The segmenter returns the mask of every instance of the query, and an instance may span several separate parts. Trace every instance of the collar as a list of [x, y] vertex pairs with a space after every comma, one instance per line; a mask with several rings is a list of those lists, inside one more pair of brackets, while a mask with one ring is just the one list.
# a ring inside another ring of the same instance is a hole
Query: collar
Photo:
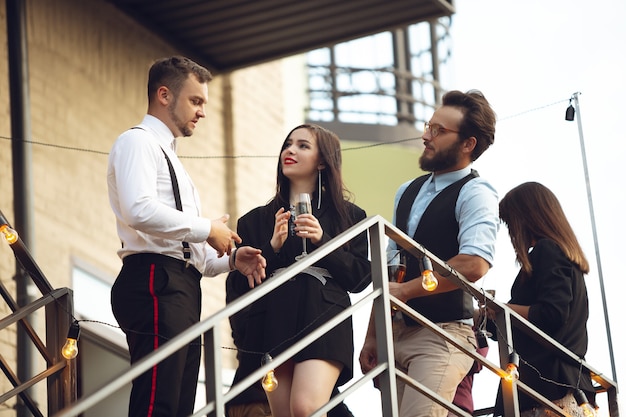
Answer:
[[155, 137], [161, 147], [175, 151], [176, 149], [176, 139], [171, 131], [161, 120], [156, 117], [146, 113], [141, 123], [142, 126], [146, 127], [155, 133]]
[[471, 166], [468, 166], [459, 170], [445, 173], [441, 174], [432, 174], [428, 181], [433, 183], [434, 187], [437, 192], [444, 189], [450, 185], [463, 178], [471, 173]]

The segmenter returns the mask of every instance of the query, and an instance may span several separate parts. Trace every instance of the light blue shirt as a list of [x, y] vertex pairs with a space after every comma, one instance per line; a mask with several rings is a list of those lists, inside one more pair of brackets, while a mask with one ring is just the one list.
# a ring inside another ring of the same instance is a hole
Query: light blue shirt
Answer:
[[[478, 177], [465, 183], [460, 191], [455, 209], [455, 216], [459, 226], [458, 240], [459, 244], [459, 254], [480, 256], [492, 266], [494, 258], [497, 233], [499, 224], [497, 191], [484, 179]], [[439, 193], [448, 186], [470, 174], [472, 168], [469, 166], [461, 170], [430, 176], [422, 186], [410, 210], [407, 226], [407, 234], [413, 237], [424, 212], [428, 206]], [[394, 200], [393, 223], [396, 224], [396, 211], [401, 196], [413, 180], [400, 185]], [[397, 249], [396, 243], [390, 239], [387, 252]]]

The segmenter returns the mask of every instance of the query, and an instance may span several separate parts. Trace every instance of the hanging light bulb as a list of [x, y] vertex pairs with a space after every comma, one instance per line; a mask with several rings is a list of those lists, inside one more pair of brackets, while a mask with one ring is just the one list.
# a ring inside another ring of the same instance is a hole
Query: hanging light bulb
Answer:
[[4, 224], [0, 226], [0, 231], [3, 235], [7, 242], [10, 244], [16, 243], [18, 239], [18, 235], [17, 232], [6, 224]]
[[505, 380], [509, 382], [516, 381], [519, 379], [519, 373], [518, 369], [519, 365], [519, 357], [516, 352], [512, 352], [509, 357], [509, 362], [506, 369], [506, 374], [504, 377]]
[[434, 275], [432, 270], [433, 270], [432, 264], [430, 259], [426, 256], [424, 256], [421, 261], [422, 277], [422, 284], [423, 288], [427, 291], [433, 291], [437, 288], [438, 284], [438, 280]]
[[488, 347], [488, 337], [491, 337], [491, 333], [486, 330], [487, 329], [481, 328], [475, 332], [475, 335], [477, 342], [479, 348], [484, 348]]
[[575, 109], [572, 104], [572, 99], [570, 99], [568, 108], [566, 110], [565, 120], [568, 121], [573, 121], [574, 119], [575, 113]]
[[584, 392], [580, 389], [576, 389], [574, 392], [574, 396], [578, 404], [581, 408], [585, 417], [595, 417], [596, 415], [595, 410], [588, 401], [586, 396]]
[[69, 329], [66, 342], [61, 351], [63, 357], [67, 359], [71, 359], [75, 358], [78, 354], [78, 348], [77, 341], [79, 337], [80, 332], [80, 328], [77, 320], [74, 320]]
[[[271, 392], [276, 389], [278, 385], [278, 381], [276, 377], [273, 368], [265, 375], [261, 381], [263, 389], [267, 392]], [[266, 353], [262, 359], [262, 366], [265, 365], [273, 360], [269, 353]]]

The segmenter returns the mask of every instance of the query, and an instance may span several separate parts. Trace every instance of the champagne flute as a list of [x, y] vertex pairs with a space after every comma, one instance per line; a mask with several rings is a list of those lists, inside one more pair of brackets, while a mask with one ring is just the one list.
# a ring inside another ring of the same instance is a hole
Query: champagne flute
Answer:
[[[296, 216], [303, 214], [308, 214], [312, 213], [311, 200], [309, 193], [300, 193], [298, 201], [296, 205]], [[303, 251], [301, 255], [296, 256], [296, 260], [302, 259], [307, 255], [306, 244], [306, 237], [302, 237], [303, 247]]]

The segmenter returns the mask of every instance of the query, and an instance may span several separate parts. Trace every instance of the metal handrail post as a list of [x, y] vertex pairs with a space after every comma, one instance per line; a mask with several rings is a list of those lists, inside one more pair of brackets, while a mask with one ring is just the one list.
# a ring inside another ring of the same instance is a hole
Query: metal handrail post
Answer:
[[[213, 327], [204, 333], [204, 345], [205, 373], [206, 377], [205, 384], [206, 399], [207, 403], [214, 402], [215, 408], [207, 415], [211, 417], [219, 417], [218, 410], [223, 410], [225, 405], [224, 396], [222, 392], [223, 387], [221, 370], [222, 368], [221, 347], [219, 334]], [[213, 378], [208, 377], [213, 375]]]
[[378, 361], [379, 364], [387, 363], [387, 371], [382, 373], [379, 377], [383, 415], [388, 416], [397, 416], [399, 411], [397, 397], [395, 358], [393, 340], [387, 270], [386, 253], [386, 245], [384, 245], [384, 223], [378, 223], [377, 227], [370, 228], [370, 236], [372, 271], [372, 281], [374, 289], [382, 289], [382, 295], [374, 300], [372, 310], [375, 325]]
[[59, 365], [63, 364], [63, 370], [47, 379], [48, 399], [48, 413], [50, 415], [76, 402], [78, 396], [77, 379], [77, 367], [75, 359], [66, 359], [62, 356], [61, 351], [66, 339], [69, 327], [73, 318], [73, 292], [70, 288], [61, 297], [54, 297], [55, 302], [46, 305], [46, 338], [49, 354], [52, 361], [51, 365]]

